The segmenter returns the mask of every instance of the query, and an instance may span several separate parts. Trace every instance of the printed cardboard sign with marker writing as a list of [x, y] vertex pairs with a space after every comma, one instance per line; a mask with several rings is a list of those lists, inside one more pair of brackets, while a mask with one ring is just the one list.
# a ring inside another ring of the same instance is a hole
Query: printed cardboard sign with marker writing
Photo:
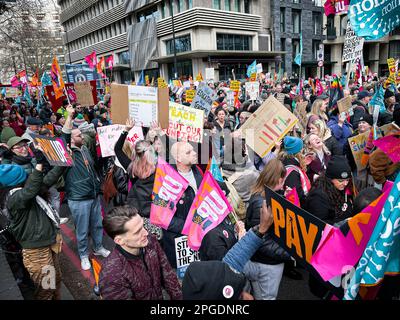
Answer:
[[246, 144], [256, 152], [260, 157], [264, 157], [269, 152], [276, 142], [282, 139], [293, 127], [298, 121], [297, 117], [289, 111], [276, 99], [271, 95], [257, 110], [256, 112], [252, 114], [242, 127], [242, 131], [246, 138]]

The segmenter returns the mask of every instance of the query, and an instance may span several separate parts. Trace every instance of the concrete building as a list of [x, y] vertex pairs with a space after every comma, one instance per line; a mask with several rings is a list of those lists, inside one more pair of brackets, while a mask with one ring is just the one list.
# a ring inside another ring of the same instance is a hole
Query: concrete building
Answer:
[[276, 50], [285, 51], [286, 54], [281, 66], [287, 73], [289, 77], [297, 78], [299, 74], [299, 66], [294, 63], [294, 59], [300, 51], [300, 33], [302, 34], [303, 44], [302, 66], [301, 77], [317, 76], [317, 52], [324, 39], [322, 22], [324, 9], [322, 0], [271, 0], [271, 8], [273, 45]]
[[131, 23], [130, 18], [125, 12], [124, 7], [124, 0], [57, 0], [61, 8], [60, 20], [64, 29], [63, 40], [66, 48], [65, 57], [66, 63], [70, 63], [75, 64], [84, 62], [84, 57], [96, 50], [97, 58], [114, 55], [114, 67], [111, 75], [111, 70], [107, 70], [107, 75], [114, 80], [120, 83], [130, 83], [132, 79], [130, 68], [130, 57], [128, 49], [127, 34], [127, 29]]
[[[324, 24], [326, 27], [326, 39], [324, 42], [325, 55], [326, 59], [330, 61], [332, 65], [327, 65], [324, 69], [324, 74], [337, 74], [345, 72], [346, 68], [346, 63], [342, 63], [342, 58], [344, 41], [348, 17], [346, 13], [345, 13], [327, 17], [324, 14]], [[366, 41], [364, 42], [363, 53], [364, 65], [369, 67], [371, 71], [383, 75], [388, 72], [387, 59], [392, 57], [395, 58], [400, 58], [400, 28], [397, 28], [386, 36], [378, 40]]]
[[178, 76], [182, 78], [195, 77], [200, 71], [205, 78], [205, 68], [215, 68], [214, 81], [231, 79], [233, 69], [237, 79], [246, 78], [247, 66], [255, 60], [263, 65], [264, 72], [273, 71], [281, 60], [282, 52], [273, 50], [271, 27], [270, 0], [145, 0], [141, 1], [127, 0], [125, 4], [126, 12], [133, 22], [128, 31], [128, 40], [131, 52], [136, 54], [131, 61], [131, 66], [137, 78], [142, 70], [151, 77], [162, 76], [166, 79], [172, 79], [174, 75], [174, 59], [173, 30], [175, 34], [176, 46], [176, 64]]

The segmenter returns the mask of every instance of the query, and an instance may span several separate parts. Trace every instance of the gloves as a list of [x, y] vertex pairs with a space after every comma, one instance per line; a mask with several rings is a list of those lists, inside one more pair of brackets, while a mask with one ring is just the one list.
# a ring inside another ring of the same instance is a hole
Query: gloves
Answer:
[[43, 152], [36, 148], [35, 147], [33, 143], [31, 143], [30, 148], [38, 164], [49, 165], [49, 164]]

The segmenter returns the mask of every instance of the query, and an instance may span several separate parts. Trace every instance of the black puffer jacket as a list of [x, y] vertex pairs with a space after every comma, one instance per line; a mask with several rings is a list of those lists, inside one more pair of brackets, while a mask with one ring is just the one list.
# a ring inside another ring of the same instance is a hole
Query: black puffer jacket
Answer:
[[234, 226], [227, 217], [216, 227], [208, 232], [204, 237], [202, 241], [201, 246], [199, 249], [200, 260], [202, 261], [217, 260], [221, 261], [227, 252], [236, 244], [237, 240], [235, 233]]
[[[264, 238], [264, 242], [262, 246], [256, 252], [251, 259], [253, 261], [265, 264], [274, 265], [282, 263], [286, 261], [290, 260], [290, 256], [273, 238], [271, 234], [273, 227], [270, 227], [269, 231]], [[253, 194], [250, 199], [248, 209], [247, 207], [246, 222], [246, 230], [250, 229], [250, 228], [259, 224], [260, 222], [260, 210], [264, 199], [261, 195], [257, 194]]]

